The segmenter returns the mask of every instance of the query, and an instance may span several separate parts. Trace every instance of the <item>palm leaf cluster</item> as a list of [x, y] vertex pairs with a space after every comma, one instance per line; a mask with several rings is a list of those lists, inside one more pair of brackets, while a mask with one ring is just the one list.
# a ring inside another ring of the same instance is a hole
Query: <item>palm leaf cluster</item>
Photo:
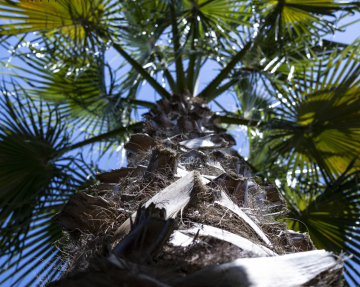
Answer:
[[[88, 183], [93, 171], [88, 158], [83, 159], [79, 149], [89, 144], [104, 154], [121, 146], [130, 132], [142, 126], [136, 116], [137, 109], [155, 106], [150, 97], [140, 100], [143, 84], [148, 83], [160, 97], [169, 98], [174, 94], [187, 94], [201, 97], [206, 101], [223, 106], [217, 97], [223, 94], [236, 97], [236, 110], [223, 110], [217, 116], [218, 123], [225, 125], [243, 125], [247, 129], [250, 148], [249, 161], [257, 175], [264, 180], [276, 182], [287, 200], [290, 214], [286, 220], [291, 227], [301, 231], [309, 231], [317, 247], [353, 256], [345, 265], [346, 282], [353, 284], [359, 280], [359, 186], [358, 179], [360, 146], [359, 93], [359, 42], [355, 41], [348, 45], [324, 39], [338, 30], [338, 21], [360, 10], [360, 1], [305, 1], [295, 0], [253, 1], [218, 0], [120, 1], [54, 1], [0, 0], [0, 39], [1, 49], [10, 53], [8, 58], [0, 58], [4, 79], [2, 84], [0, 126], [0, 188], [1, 254], [1, 284], [15, 284], [33, 271], [26, 265], [36, 256], [56, 261], [58, 250], [52, 243], [61, 238], [61, 231], [47, 220], [63, 206], [74, 192]], [[212, 62], [220, 69], [215, 79], [208, 79], [204, 89], [198, 91], [200, 73], [207, 73], [207, 64]], [[54, 278], [60, 268], [45, 267], [39, 278]]]
[[[69, 144], [69, 138], [68, 131], [58, 111], [41, 102], [36, 102], [29, 97], [21, 98], [15, 93], [4, 90], [1, 98], [2, 123], [0, 131], [1, 137], [1, 202], [1, 246], [6, 262], [2, 262], [2, 270], [11, 269], [25, 269], [28, 264], [33, 262], [33, 257], [41, 257], [55, 265], [62, 265], [58, 255], [58, 249], [51, 243], [61, 238], [61, 230], [54, 224], [46, 220], [54, 211], [61, 209], [64, 200], [68, 199], [76, 189], [86, 185], [87, 179], [93, 172], [89, 166], [80, 157], [64, 155], [64, 150]], [[1, 285], [8, 281], [10, 277], [4, 276], [1, 280]], [[18, 278], [12, 282], [14, 283], [21, 279], [23, 274], [19, 273]], [[41, 261], [37, 261], [32, 268], [41, 265]], [[55, 269], [46, 276], [54, 275]], [[30, 284], [35, 281], [36, 277], [28, 283]], [[19, 264], [19, 257], [23, 258]]]

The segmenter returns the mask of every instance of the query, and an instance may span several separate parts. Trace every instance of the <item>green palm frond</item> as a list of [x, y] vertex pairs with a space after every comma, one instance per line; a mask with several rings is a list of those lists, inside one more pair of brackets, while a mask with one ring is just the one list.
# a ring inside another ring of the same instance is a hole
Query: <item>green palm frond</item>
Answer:
[[[101, 132], [107, 132], [119, 126], [127, 125], [130, 121], [130, 113], [132, 106], [121, 98], [121, 84], [116, 77], [116, 73], [105, 61], [103, 52], [97, 55], [89, 56], [83, 64], [87, 64], [84, 66], [73, 65], [71, 59], [62, 58], [58, 55], [50, 56], [42, 53], [42, 51], [33, 48], [29, 58], [24, 55], [17, 56], [29, 67], [12, 66], [8, 64], [15, 73], [19, 73], [23, 80], [31, 87], [24, 90], [35, 99], [41, 99], [45, 100], [61, 111], [62, 115], [67, 117], [74, 124], [79, 125], [91, 135]], [[106, 82], [106, 75], [110, 75], [110, 83]]]
[[[162, 86], [165, 87], [165, 80], [168, 81], [171, 90], [174, 90], [174, 86], [172, 83], [175, 81], [169, 70], [169, 66], [173, 63], [175, 58], [170, 47], [161, 38], [163, 28], [154, 29], [153, 32], [141, 33], [143, 32], [141, 27], [134, 26], [134, 28], [121, 33], [121, 42], [126, 48], [131, 50], [131, 55], [151, 77], [155, 77], [160, 73], [162, 74], [161, 78]], [[121, 87], [122, 93], [128, 92], [127, 98], [133, 99], [141, 87], [141, 85], [145, 79], [135, 68], [132, 68], [126, 75], [121, 83]]]
[[[39, 210], [40, 215], [36, 217], [27, 235], [23, 245], [13, 252], [13, 254], [3, 254], [1, 258], [2, 261], [0, 274], [1, 276], [0, 284], [6, 286], [29, 286], [40, 285], [45, 282], [56, 279], [66, 264], [61, 257], [61, 247], [53, 244], [62, 239], [63, 234], [61, 228], [49, 220], [54, 213], [60, 211], [63, 204], [60, 205]], [[23, 281], [27, 282], [24, 285]]]
[[295, 46], [291, 45], [285, 47], [281, 50], [276, 49], [276, 41], [271, 41], [264, 39], [259, 45], [258, 49], [257, 49], [243, 61], [245, 66], [256, 70], [277, 82], [281, 82], [285, 84], [294, 78], [301, 77], [302, 81], [304, 76], [308, 76], [306, 72], [313, 67], [318, 67], [319, 63], [316, 59], [321, 58], [325, 68], [326, 66], [326, 59], [333, 56], [333, 52], [339, 53], [348, 47], [347, 45], [331, 41], [325, 40], [314, 41], [312, 44], [306, 43], [299, 43]]
[[[210, 100], [214, 98], [213, 92], [217, 87], [231, 72], [239, 62], [247, 68], [258, 70], [261, 73], [266, 73], [271, 74], [279, 70], [288, 77], [285, 78], [290, 80], [294, 76], [294, 72], [300, 72], [304, 74], [302, 70], [312, 66], [312, 57], [316, 57], [316, 55], [323, 52], [325, 47], [319, 47], [318, 43], [322, 41], [320, 36], [316, 37], [317, 43], [310, 36], [316, 35], [316, 29], [310, 27], [307, 33], [299, 32], [308, 41], [301, 41], [300, 36], [291, 40], [297, 41], [292, 47], [289, 42], [289, 37], [276, 38], [272, 36], [271, 31], [265, 31], [269, 24], [269, 19], [265, 19], [264, 23], [261, 21], [254, 23], [254, 29], [248, 31], [243, 33], [243, 38], [246, 42], [241, 45], [226, 45], [226, 49], [227, 55], [218, 59], [222, 62], [223, 70], [219, 74], [200, 94]], [[354, 1], [350, 4], [346, 2], [341, 2], [341, 4], [334, 4], [334, 12], [338, 10], [346, 10], [357, 5]], [[257, 4], [263, 11], [269, 3], [269, 1], [258, 1]], [[323, 41], [322, 45], [334, 49], [333, 44], [327, 41]], [[280, 5], [289, 5], [283, 0]], [[315, 8], [320, 5], [312, 2]], [[310, 15], [318, 13], [318, 9], [316, 13], [309, 11]], [[279, 49], [279, 43], [281, 43], [281, 49]], [[240, 51], [236, 48], [240, 46]], [[301, 71], [296, 71], [296, 68]], [[267, 3], [266, 6], [263, 2]], [[321, 36], [325, 35], [324, 32]]]
[[[121, 42], [122, 45], [131, 49], [132, 56], [138, 59], [147, 52], [151, 53], [161, 36], [163, 36], [165, 29], [171, 25], [171, 22], [167, 15], [169, 13], [168, 4], [166, 1], [154, 1], [143, 0], [139, 1], [127, 1], [123, 3], [124, 9], [123, 8], [124, 24], [118, 32], [120, 36], [117, 40]], [[164, 45], [166, 44], [164, 40]]]
[[237, 27], [241, 25], [249, 26], [250, 24], [249, 20], [252, 15], [248, 1], [244, 0], [240, 1], [236, 0], [183, 0], [179, 4], [183, 11], [178, 14], [183, 13], [180, 17], [181, 17], [183, 25], [190, 25], [188, 31], [194, 30], [198, 35], [199, 38], [213, 38], [213, 42], [217, 40], [216, 35], [221, 35], [222, 38], [227, 38], [229, 37], [228, 33], [237, 31]]
[[67, 0], [47, 1], [32, 1], [22, 0], [16, 1], [0, 0], [0, 11], [3, 13], [2, 18], [6, 22], [0, 25], [0, 35], [13, 35], [37, 31], [41, 31], [45, 32], [47, 37], [51, 37], [51, 35], [56, 35], [63, 42], [72, 43], [73, 46], [90, 47], [94, 47], [97, 42], [94, 32], [98, 30], [110, 30], [116, 23], [116, 17], [121, 10], [120, 5], [114, 5], [111, 1], [105, 0], [88, 1], [84, 0], [76, 1]]
[[163, 29], [170, 26], [170, 20], [165, 18], [168, 11], [168, 2], [166, 1], [156, 0], [152, 1], [146, 0], [135, 1], [124, 1], [123, 5], [125, 9], [123, 10], [124, 16], [128, 22], [130, 27], [124, 28], [130, 31], [133, 29], [142, 29], [139, 35], [144, 34], [141, 32], [145, 32], [145, 34], [149, 34], [155, 30], [161, 25]]
[[178, 6], [182, 8], [182, 12], [178, 12], [179, 16], [179, 29], [182, 33], [183, 53], [189, 60], [187, 71], [187, 85], [190, 92], [193, 93], [198, 79], [197, 67], [199, 67], [204, 59], [213, 59], [222, 65], [224, 58], [223, 49], [226, 44], [232, 47], [241, 45], [237, 37], [246, 26], [250, 26], [251, 8], [248, 1], [233, 1], [215, 0], [205, 1], [199, 0], [195, 1], [184, 0]]
[[268, 110], [271, 103], [271, 98], [270, 96], [262, 85], [263, 80], [262, 77], [255, 73], [252, 73], [247, 76], [241, 79], [238, 84], [234, 87], [237, 98], [239, 101], [240, 105], [238, 109], [235, 114], [241, 117], [250, 118], [254, 119], [261, 120], [263, 116], [263, 111]]
[[[287, 85], [290, 80], [294, 79], [301, 80], [312, 80], [308, 72], [312, 69], [326, 68], [328, 58], [333, 56], [334, 52], [339, 53], [346, 49], [348, 45], [326, 40], [316, 41], [312, 44], [300, 43], [295, 46], [290, 45], [281, 50], [277, 49], [275, 41], [271, 41], [261, 36], [255, 45], [250, 49], [246, 53], [229, 77], [230, 81], [218, 88], [218, 91], [229, 88], [228, 84], [232, 87], [238, 83], [237, 79], [241, 79], [246, 75], [250, 73], [258, 74], [259, 78], [265, 86], [274, 84]], [[223, 65], [231, 61], [236, 52], [231, 45], [226, 47], [227, 56], [219, 56]], [[211, 97], [212, 100], [221, 94], [213, 91]], [[271, 83], [265, 84], [263, 80], [267, 78]], [[321, 62], [317, 61], [319, 58], [323, 60]], [[270, 92], [273, 93], [274, 89]], [[324, 65], [321, 67], [318, 65]]]
[[260, 15], [265, 18], [264, 23], [265, 31], [270, 38], [274, 38], [280, 45], [289, 39], [294, 40], [298, 38], [301, 39], [308, 39], [314, 37], [319, 38], [327, 34], [333, 34], [336, 30], [336, 24], [337, 20], [335, 12], [344, 11], [353, 12], [359, 9], [360, 5], [359, 1], [320, 0], [319, 1], [307, 0], [274, 0], [272, 1], [258, 0], [255, 3], [259, 10]]
[[[49, 1], [49, 5], [45, 2], [30, 2], [26, 1], [14, 2], [3, 0], [0, 3], [0, 11], [8, 13], [6, 20], [14, 21], [9, 24], [0, 25], [0, 35], [14, 35], [34, 31], [41, 31], [42, 35], [35, 40], [47, 47], [47, 50], [62, 51], [64, 56], [70, 58], [73, 62], [82, 61], [89, 55], [89, 50], [97, 54], [104, 46], [108, 48], [112, 46], [137, 70], [162, 96], [169, 97], [168, 92], [159, 85], [122, 47], [120, 43], [124, 34], [134, 33], [133, 29], [127, 27], [137, 26], [136, 24], [132, 25], [127, 17], [131, 11], [126, 11], [128, 5], [128, 9], [135, 5], [129, 1], [121, 3], [105, 0], [92, 1], [90, 2], [85, 0], [77, 1], [62, 0], [58, 1]], [[54, 14], [53, 20], [49, 20], [49, 14]], [[24, 16], [18, 18], [18, 14]]]
[[[355, 273], [357, 280], [351, 283], [356, 284], [360, 278], [360, 274], [359, 270], [360, 264], [360, 247], [359, 243], [360, 233], [360, 225], [359, 218], [360, 214], [359, 173], [356, 172], [348, 175], [343, 174], [337, 178], [334, 182], [324, 187], [319, 184], [310, 186], [306, 184], [301, 185], [299, 190], [291, 190], [291, 188], [287, 188], [286, 196], [289, 203], [290, 214], [287, 219], [289, 228], [304, 232], [309, 232], [312, 240], [317, 248], [329, 250], [337, 253], [344, 252], [346, 256], [353, 256], [350, 261], [345, 261], [345, 274], [349, 274], [351, 271]], [[351, 170], [351, 165], [347, 170]], [[353, 265], [357, 266], [354, 269]]]
[[[23, 274], [17, 277], [19, 280], [32, 272], [27, 262], [31, 262], [37, 266], [41, 266], [41, 259], [48, 260], [47, 256], [56, 256], [56, 251], [50, 242], [60, 239], [61, 232], [57, 227], [47, 223], [51, 216], [61, 209], [62, 204], [67, 201], [77, 188], [84, 185], [92, 171], [79, 156], [60, 155], [62, 150], [69, 145], [69, 137], [59, 112], [40, 102], [36, 102], [28, 97], [19, 97], [15, 91], [9, 92], [3, 86], [3, 93], [0, 99], [0, 107], [2, 111], [0, 118], [0, 212], [1, 234], [0, 243], [1, 263], [1, 285], [9, 283], [14, 274]], [[55, 272], [51, 267], [44, 269], [45, 274]], [[34, 246], [42, 241], [41, 247]]]
[[[360, 153], [360, 127], [359, 123], [360, 109], [360, 101], [358, 91], [360, 83], [360, 63], [358, 55], [358, 46], [356, 42], [342, 52], [340, 56], [334, 51], [331, 57], [326, 58], [326, 70], [321, 62], [318, 66], [320, 69], [312, 68], [305, 74], [303, 80], [294, 80], [290, 86], [277, 86], [279, 91], [278, 98], [281, 103], [274, 111], [274, 117], [268, 122], [266, 130], [270, 131], [268, 138], [272, 154], [276, 157], [282, 157], [285, 164], [295, 173], [296, 170], [312, 172], [320, 171], [325, 180], [331, 180], [344, 172], [352, 159]], [[354, 165], [354, 169], [360, 167], [359, 159]]]

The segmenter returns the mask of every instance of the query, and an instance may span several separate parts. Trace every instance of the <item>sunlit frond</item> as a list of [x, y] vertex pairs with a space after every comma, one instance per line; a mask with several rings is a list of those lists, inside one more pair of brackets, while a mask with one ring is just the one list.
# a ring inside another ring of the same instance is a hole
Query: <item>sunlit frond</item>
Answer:
[[[269, 137], [271, 150], [279, 156], [283, 157], [283, 161], [292, 170], [315, 170], [320, 169], [322, 176], [331, 180], [333, 176], [341, 174], [347, 167], [353, 158], [360, 153], [360, 129], [359, 122], [360, 100], [358, 92], [360, 81], [360, 62], [357, 52], [358, 47], [355, 43], [344, 50], [340, 56], [334, 51], [331, 57], [326, 58], [326, 65], [319, 64], [320, 69], [312, 68], [308, 74], [304, 74], [304, 80], [294, 80], [291, 86], [278, 86], [279, 92], [277, 96], [281, 104], [275, 109], [276, 116], [270, 120], [266, 129], [272, 131]], [[354, 164], [354, 168], [358, 168], [360, 164], [359, 160]]]
[[309, 39], [313, 37], [319, 38], [324, 35], [336, 32], [336, 12], [344, 11], [353, 12], [359, 9], [359, 1], [322, 0], [318, 1], [306, 0], [274, 0], [272, 1], [258, 0], [254, 3], [259, 9], [259, 13], [264, 19], [265, 30], [263, 31], [270, 37], [274, 37], [278, 44], [281, 44], [287, 41], [287, 39], [295, 40], [296, 38], [305, 39]]
[[230, 36], [225, 33], [238, 31], [235, 29], [241, 25], [249, 26], [250, 24], [249, 20], [252, 15], [250, 8], [249, 1], [245, 0], [212, 0], [208, 1], [202, 0], [197, 0], [193, 1], [187, 0], [183, 0], [180, 4], [184, 14], [181, 18], [184, 17], [183, 25], [192, 25], [189, 29], [194, 29], [198, 34], [199, 38], [212, 37], [217, 34], [226, 38]]
[[315, 67], [318, 68], [320, 63], [315, 59], [322, 58], [322, 63], [326, 68], [326, 58], [333, 56], [334, 50], [337, 53], [341, 53], [347, 46], [347, 45], [326, 40], [315, 41], [311, 44], [307, 43], [299, 43], [296, 45], [288, 45], [279, 51], [276, 46], [276, 41], [270, 41], [266, 39], [261, 41], [258, 49], [254, 50], [244, 61], [245, 66], [256, 70], [260, 73], [265, 74], [274, 81], [286, 84], [294, 78], [299, 77], [304, 80], [303, 76], [311, 76], [306, 72]]
[[20, 34], [38, 31], [44, 33], [49, 43], [54, 43], [69, 48], [85, 50], [87, 48], [95, 48], [98, 43], [97, 31], [110, 31], [113, 27], [118, 25], [119, 15], [121, 7], [107, 0], [85, 1], [87, 0], [74, 1], [68, 0], [46, 1], [32, 1], [22, 0], [14, 1], [0, 0], [0, 10], [2, 13], [2, 22], [0, 25], [0, 35], [11, 35]]

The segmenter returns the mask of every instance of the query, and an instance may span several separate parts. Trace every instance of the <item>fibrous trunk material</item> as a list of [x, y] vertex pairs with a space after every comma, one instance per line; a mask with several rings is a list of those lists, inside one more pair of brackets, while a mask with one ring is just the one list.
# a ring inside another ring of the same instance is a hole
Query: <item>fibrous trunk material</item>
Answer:
[[59, 214], [52, 219], [62, 226], [68, 241], [65, 254], [66, 268], [59, 280], [49, 283], [48, 286], [339, 286], [341, 282], [342, 262], [335, 256], [323, 250], [316, 250], [308, 235], [286, 230], [286, 224], [280, 220], [286, 213], [286, 204], [278, 189], [254, 176], [249, 165], [233, 148], [236, 140], [222, 128], [217, 126], [217, 117], [200, 99], [173, 95], [170, 100], [162, 99], [145, 115], [144, 128], [131, 136], [126, 146], [129, 166], [97, 175], [98, 184], [75, 194]]

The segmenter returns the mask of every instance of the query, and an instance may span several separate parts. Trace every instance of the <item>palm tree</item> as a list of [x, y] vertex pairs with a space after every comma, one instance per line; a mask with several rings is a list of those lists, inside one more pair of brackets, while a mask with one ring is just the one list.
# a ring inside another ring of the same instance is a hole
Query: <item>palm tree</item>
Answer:
[[[12, 55], [2, 63], [11, 77], [4, 78], [1, 97], [0, 164], [1, 275], [1, 284], [17, 284], [35, 268], [45, 267], [38, 276], [27, 281], [28, 286], [39, 280], [46, 283], [65, 273], [65, 278], [51, 285], [67, 284], [74, 279], [96, 282], [89, 270], [116, 280], [121, 276], [124, 284], [198, 286], [202, 280], [209, 286], [214, 274], [226, 269], [226, 280], [261, 280], [260, 274], [243, 266], [264, 263], [267, 258], [251, 259], [250, 263], [234, 260], [241, 257], [273, 255], [309, 250], [314, 247], [304, 234], [285, 231], [285, 222], [294, 230], [309, 233], [316, 247], [353, 257], [344, 262], [345, 278], [350, 285], [359, 281], [359, 195], [358, 191], [359, 151], [359, 42], [346, 45], [322, 39], [335, 31], [336, 16], [343, 18], [360, 9], [358, 1], [234, 1], [230, 0], [190, 1], [69, 1], [0, 1], [3, 22], [0, 27], [1, 45]], [[338, 285], [341, 266], [327, 253], [313, 251], [271, 258], [267, 265], [299, 263], [295, 268], [311, 268], [315, 272], [293, 284], [323, 282]], [[95, 175], [98, 170], [83, 159], [80, 149], [88, 145], [101, 150], [100, 155], [126, 141], [130, 132], [136, 132], [125, 147], [128, 151], [128, 168]], [[235, 140], [224, 132], [228, 125], [244, 125], [249, 133], [250, 152], [247, 162], [230, 149]], [[215, 61], [220, 69], [219, 74], [198, 93], [199, 79], [209, 61]], [[143, 82], [148, 83], [163, 100], [156, 103], [137, 99]], [[234, 93], [237, 103], [237, 111], [225, 110], [216, 98], [225, 92]], [[151, 108], [144, 123], [134, 120], [134, 112], [143, 107]], [[187, 249], [170, 243], [178, 236], [192, 239]], [[121, 59], [117, 65], [108, 65], [106, 58], [107, 53], [117, 53]], [[172, 191], [164, 207], [157, 203], [164, 190]], [[215, 115], [205, 105], [212, 101], [223, 111]], [[190, 189], [182, 195], [174, 192], [174, 185]], [[194, 274], [175, 281], [173, 274]], [[240, 246], [228, 241], [233, 237], [245, 243]], [[319, 261], [315, 268], [300, 262]], [[233, 270], [241, 270], [243, 275], [235, 279]], [[285, 215], [283, 196], [290, 213]], [[190, 262], [195, 255], [205, 259]], [[270, 183], [275, 181], [282, 195]], [[54, 221], [58, 222], [66, 232], [65, 238], [61, 229]], [[185, 261], [174, 260], [181, 253]], [[286, 275], [294, 274], [290, 267]], [[48, 262], [45, 266], [39, 258]]]

